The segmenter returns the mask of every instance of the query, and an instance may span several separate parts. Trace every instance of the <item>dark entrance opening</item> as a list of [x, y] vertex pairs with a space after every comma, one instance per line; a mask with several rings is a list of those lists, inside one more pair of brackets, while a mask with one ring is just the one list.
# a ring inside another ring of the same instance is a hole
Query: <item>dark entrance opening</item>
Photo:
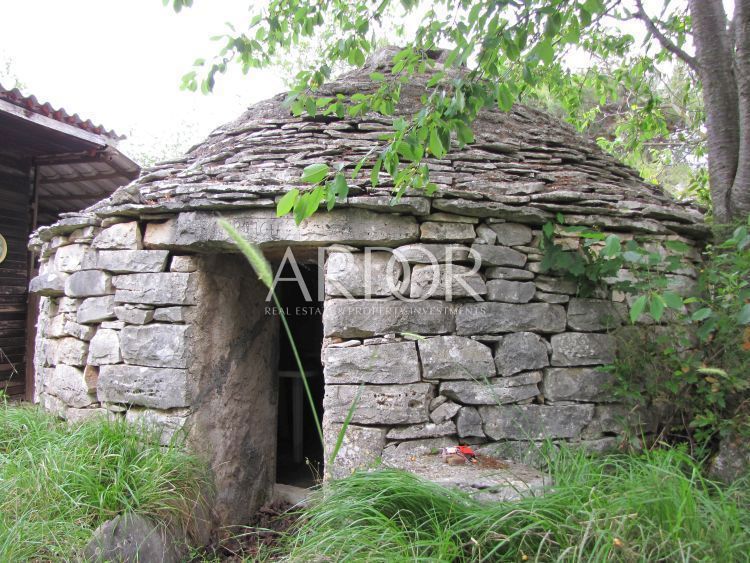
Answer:
[[[291, 346], [283, 326], [279, 322], [279, 357], [278, 372], [279, 380], [276, 482], [306, 488], [314, 485], [323, 474], [323, 450], [315, 425], [311, 406], [304, 389]], [[323, 337], [322, 312], [323, 303], [319, 299], [319, 270], [316, 264], [298, 264], [303, 283], [296, 281], [279, 281], [276, 290], [287, 317], [312, 393], [318, 418], [322, 421], [323, 409], [324, 384], [321, 361], [322, 341]], [[294, 278], [296, 273], [288, 261], [281, 273], [281, 278]]]

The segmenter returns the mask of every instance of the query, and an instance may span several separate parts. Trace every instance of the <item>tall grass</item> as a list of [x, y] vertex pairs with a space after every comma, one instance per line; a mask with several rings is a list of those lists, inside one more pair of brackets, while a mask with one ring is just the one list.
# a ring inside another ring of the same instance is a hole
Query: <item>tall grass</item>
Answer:
[[201, 493], [207, 490], [206, 470], [199, 460], [176, 447], [161, 448], [157, 441], [126, 424], [99, 420], [71, 426], [34, 407], [0, 405], [0, 561], [48, 560], [55, 561], [71, 561], [90, 538], [92, 530], [106, 520], [118, 514], [130, 512], [151, 516], [170, 525], [189, 529], [196, 504], [202, 502]]
[[290, 560], [449, 561], [747, 561], [750, 550], [750, 495], [744, 482], [727, 489], [702, 477], [699, 466], [681, 449], [656, 450], [637, 456], [613, 456], [594, 459], [579, 451], [564, 449], [550, 461], [550, 472], [555, 484], [552, 489], [536, 496], [509, 503], [481, 504], [459, 491], [446, 489], [405, 472], [390, 470], [357, 473], [345, 479], [332, 482], [318, 492], [283, 547]]

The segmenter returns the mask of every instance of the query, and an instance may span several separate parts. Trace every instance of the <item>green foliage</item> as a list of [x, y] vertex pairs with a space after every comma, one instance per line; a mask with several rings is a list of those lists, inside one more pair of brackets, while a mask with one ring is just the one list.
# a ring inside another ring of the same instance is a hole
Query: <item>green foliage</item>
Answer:
[[432, 483], [405, 472], [393, 470], [359, 472], [321, 488], [302, 512], [298, 525], [288, 536], [282, 550], [289, 560], [444, 561], [672, 561], [676, 560], [727, 561], [744, 559], [750, 544], [750, 501], [745, 483], [726, 489], [701, 477], [699, 466], [681, 449], [665, 449], [632, 456], [622, 455], [591, 459], [580, 451], [564, 448], [550, 460], [550, 474], [555, 488], [514, 502], [478, 503], [462, 492]]
[[[619, 332], [618, 358], [612, 368], [618, 375], [620, 382], [618, 393], [625, 399], [646, 405], [660, 404], [668, 407], [666, 430], [670, 434], [688, 439], [699, 447], [710, 447], [716, 439], [733, 432], [750, 439], [750, 306], [750, 237], [747, 226], [738, 226], [726, 241], [707, 248], [705, 265], [699, 276], [699, 289], [696, 296], [683, 300], [689, 309], [677, 315], [674, 326]], [[645, 308], [646, 296], [641, 295], [632, 306], [631, 315]], [[661, 294], [667, 306], [671, 306], [671, 295], [665, 292]]]
[[197, 506], [203, 502], [202, 494], [210, 491], [207, 468], [196, 458], [186, 453], [176, 445], [161, 448], [155, 436], [140, 432], [122, 422], [93, 421], [72, 426], [35, 407], [2, 404], [0, 408], [0, 561], [75, 561], [97, 526], [116, 515], [129, 512], [151, 516], [167, 524], [190, 529]]
[[[275, 64], [281, 57], [305, 48], [316, 50], [312, 61], [296, 74], [288, 102], [294, 115], [356, 117], [372, 111], [391, 117], [399, 100], [401, 87], [419, 73], [431, 72], [421, 109], [394, 122], [393, 131], [367, 163], [372, 184], [377, 185], [381, 171], [392, 177], [396, 198], [409, 189], [434, 191], [423, 158], [441, 158], [454, 147], [472, 142], [472, 123], [481, 109], [495, 107], [508, 112], [516, 100], [544, 105], [552, 101], [573, 125], [598, 137], [603, 147], [641, 169], [648, 179], [665, 177], [661, 170], [679, 165], [686, 171], [674, 180], [683, 189], [694, 181], [705, 153], [701, 128], [705, 121], [697, 79], [684, 64], [671, 65], [672, 55], [649, 33], [641, 45], [618, 22], [639, 17], [626, 4], [611, 1], [531, 0], [524, 2], [481, 0], [469, 3], [456, 0], [432, 2], [377, 0], [336, 1], [321, 4], [310, 0], [273, 0], [263, 7], [253, 7], [246, 30], [230, 29], [215, 39], [223, 45], [212, 60], [199, 59], [183, 80], [183, 87], [208, 93], [214, 88], [217, 76], [236, 63], [245, 71]], [[393, 58], [390, 73], [372, 72], [375, 91], [320, 96], [315, 92], [338, 68], [363, 66], [367, 54], [394, 35], [393, 22], [404, 22], [420, 14], [422, 19], [414, 31], [398, 39], [406, 45]], [[680, 48], [692, 32], [685, 2], [669, 2], [654, 21], [662, 34]], [[305, 198], [300, 193], [293, 207], [296, 221], [303, 220], [325, 200], [330, 208], [339, 200], [327, 181]], [[434, 69], [434, 51], [443, 45], [451, 45], [442, 70]], [[571, 70], [568, 60], [583, 57], [589, 62], [583, 70]], [[171, 0], [176, 11], [190, 4], [184, 0]]]

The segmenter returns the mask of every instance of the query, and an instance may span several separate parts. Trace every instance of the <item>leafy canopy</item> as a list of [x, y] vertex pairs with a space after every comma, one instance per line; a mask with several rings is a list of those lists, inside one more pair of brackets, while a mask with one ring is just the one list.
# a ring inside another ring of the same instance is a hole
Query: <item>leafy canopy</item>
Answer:
[[[684, 1], [664, 1], [658, 19], [648, 17], [640, 1], [618, 0], [437, 0], [429, 3], [412, 0], [335, 0], [327, 3], [310, 0], [271, 0], [264, 8], [253, 8], [246, 29], [240, 31], [231, 26], [229, 32], [216, 38], [223, 46], [212, 60], [199, 59], [183, 80], [184, 88], [211, 92], [218, 76], [236, 63], [245, 71], [269, 66], [298, 49], [314, 49], [319, 56], [296, 75], [288, 101], [295, 115], [354, 117], [370, 112], [393, 116], [402, 86], [416, 74], [435, 68], [434, 53], [439, 47], [448, 49], [442, 69], [434, 69], [418, 113], [393, 120], [393, 129], [378, 150], [358, 162], [342, 163], [337, 169], [320, 162], [307, 168], [301, 181], [310, 187], [293, 190], [279, 202], [278, 214], [293, 212], [298, 223], [316, 211], [324, 202], [330, 210], [347, 193], [347, 178], [355, 178], [369, 170], [369, 181], [376, 187], [383, 172], [391, 176], [397, 198], [410, 188], [432, 192], [425, 157], [443, 158], [454, 143], [460, 145], [473, 142], [472, 123], [481, 109], [493, 106], [507, 112], [517, 100], [555, 105], [574, 124], [583, 130], [614, 111], [617, 116], [614, 135], [602, 140], [605, 147], [647, 171], [657, 163], [701, 154], [699, 129], [703, 119], [691, 72], [680, 83], [665, 79], [663, 65], [685, 44], [691, 28]], [[374, 73], [369, 77], [379, 86], [374, 92], [321, 97], [315, 93], [342, 66], [361, 67], [367, 55], [390, 36], [393, 21], [419, 22], [414, 31], [398, 39], [405, 46], [393, 57], [391, 73]], [[622, 22], [649, 19], [649, 31], [640, 42], [622, 27]], [[162, 0], [178, 11], [191, 5], [193, 0]], [[676, 49], [666, 49], [653, 30]], [[583, 68], [575, 68], [570, 61], [586, 61]]]

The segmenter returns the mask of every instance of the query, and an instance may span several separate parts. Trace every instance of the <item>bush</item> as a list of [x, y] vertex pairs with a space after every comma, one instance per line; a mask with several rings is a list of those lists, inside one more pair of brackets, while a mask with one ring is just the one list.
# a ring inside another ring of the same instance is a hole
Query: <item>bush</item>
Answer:
[[176, 447], [161, 448], [153, 437], [138, 431], [122, 422], [109, 422], [101, 419], [72, 426], [35, 407], [0, 405], [0, 561], [43, 560], [73, 560], [98, 525], [118, 514], [131, 512], [153, 517], [166, 525], [188, 529], [197, 503], [202, 502], [202, 493], [207, 487], [206, 470], [200, 461]]
[[428, 560], [451, 561], [522, 561], [526, 560], [615, 561], [724, 561], [745, 560], [750, 546], [750, 499], [744, 482], [727, 489], [703, 478], [696, 463], [681, 449], [658, 450], [635, 456], [589, 457], [579, 451], [564, 449], [549, 462], [554, 489], [513, 503], [480, 504], [461, 492], [450, 490], [401, 471], [387, 470], [356, 473], [346, 479], [332, 482], [317, 492], [284, 546], [289, 560], [355, 560], [378, 561]]

